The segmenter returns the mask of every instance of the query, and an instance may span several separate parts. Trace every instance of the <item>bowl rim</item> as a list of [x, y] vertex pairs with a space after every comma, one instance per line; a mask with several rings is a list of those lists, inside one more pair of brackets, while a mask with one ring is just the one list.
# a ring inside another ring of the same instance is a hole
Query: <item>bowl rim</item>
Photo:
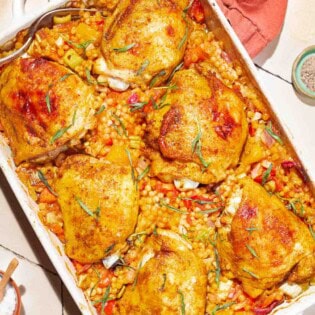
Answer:
[[315, 45], [312, 45], [307, 47], [298, 55], [294, 61], [292, 68], [292, 81], [293, 85], [297, 91], [301, 94], [310, 98], [315, 99], [315, 91], [313, 92], [309, 92], [311, 91], [304, 86], [304, 85], [299, 78], [297, 72], [299, 70], [299, 66], [302, 60], [306, 58], [308, 54], [312, 54], [312, 51], [315, 57]]
[[[16, 296], [17, 300], [16, 305], [14, 311], [12, 315], [20, 315], [21, 309], [21, 297], [20, 290], [15, 281], [11, 278], [10, 278], [9, 282], [13, 287], [16, 293]], [[0, 270], [0, 275], [2, 279], [4, 272], [4, 271]]]

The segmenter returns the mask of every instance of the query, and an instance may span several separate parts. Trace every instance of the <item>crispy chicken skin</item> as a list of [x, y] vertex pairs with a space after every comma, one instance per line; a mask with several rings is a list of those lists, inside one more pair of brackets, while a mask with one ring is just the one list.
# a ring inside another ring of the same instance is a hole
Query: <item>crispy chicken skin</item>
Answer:
[[[102, 49], [107, 67], [105, 74], [112, 77], [119, 78], [126, 82], [133, 83], [140, 85], [149, 83], [154, 76], [157, 76], [156, 85], [166, 80], [171, 72], [180, 62], [183, 57], [189, 30], [187, 20], [183, 15], [182, 6], [189, 1], [180, 1], [180, 3], [170, 0], [150, 1], [152, 0], [122, 0], [118, 5], [113, 15], [106, 20], [104, 30], [104, 39], [102, 43]], [[133, 46], [128, 49], [123, 50], [130, 45]]]
[[169, 91], [164, 102], [168, 106], [152, 111], [147, 118], [147, 142], [154, 150], [149, 154], [152, 161], [151, 172], [162, 180], [168, 182], [177, 179], [187, 178], [200, 183], [207, 184], [220, 181], [225, 177], [226, 170], [237, 165], [247, 134], [247, 124], [244, 109], [244, 104], [234, 91], [228, 88], [214, 76], [203, 77], [196, 71], [191, 69], [178, 71], [175, 75], [170, 85], [174, 85], [178, 88]]
[[191, 245], [184, 240], [177, 234], [171, 231], [161, 230], [158, 229], [156, 235], [153, 234], [147, 241], [143, 249], [136, 280], [126, 291], [123, 297], [118, 301], [114, 314], [127, 315], [137, 314], [141, 315], [158, 314], [164, 315], [173, 314], [204, 314], [205, 310], [206, 294], [206, 273], [205, 268], [201, 259], [195, 255], [191, 249]]
[[217, 246], [221, 259], [221, 268], [225, 270], [229, 266], [237, 279], [241, 281], [245, 292], [252, 297], [257, 297], [265, 290], [269, 289], [283, 281], [300, 282], [306, 281], [315, 275], [315, 243], [308, 228], [300, 219], [287, 209], [280, 199], [274, 195], [270, 196], [264, 188], [249, 178], [241, 180], [241, 188], [237, 188], [232, 194], [227, 206], [222, 221], [231, 223], [219, 229], [218, 242]]
[[14, 159], [17, 164], [27, 160], [36, 160], [41, 161], [55, 156], [59, 152], [66, 148], [70, 140], [78, 140], [95, 124], [95, 108], [100, 107], [95, 100], [92, 90], [78, 76], [59, 64], [40, 58], [17, 59], [5, 68], [0, 77], [0, 120], [13, 152]]
[[106, 161], [101, 161], [92, 157], [81, 155], [75, 155], [68, 157], [60, 169], [59, 173], [59, 177], [56, 181], [55, 188], [58, 195], [58, 200], [63, 214], [66, 245], [65, 244], [66, 253], [69, 257], [83, 263], [88, 263], [95, 262], [103, 258], [107, 255], [118, 250], [120, 245], [124, 244], [126, 239], [133, 231], [137, 220], [138, 210], [138, 193], [132, 179], [130, 167], [124, 166], [119, 166]]

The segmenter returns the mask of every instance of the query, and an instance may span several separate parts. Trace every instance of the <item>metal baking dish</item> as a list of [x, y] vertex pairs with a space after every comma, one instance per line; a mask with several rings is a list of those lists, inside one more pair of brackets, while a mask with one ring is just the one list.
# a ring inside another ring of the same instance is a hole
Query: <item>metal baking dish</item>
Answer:
[[[75, 271], [70, 261], [64, 252], [63, 246], [55, 235], [46, 229], [39, 219], [37, 215], [38, 206], [31, 198], [23, 185], [15, 173], [15, 168], [10, 149], [5, 138], [0, 133], [0, 166], [19, 202], [26, 216], [60, 276], [83, 314], [97, 314], [91, 303], [86, 299], [81, 289], [77, 288], [76, 281]], [[258, 81], [257, 71], [252, 61], [218, 6], [215, 0], [202, 0], [205, 8], [206, 18], [206, 22], [209, 28], [224, 44], [225, 50], [233, 61], [239, 64], [246, 72], [254, 85], [261, 94], [275, 122], [277, 122], [283, 134], [287, 139], [287, 144], [291, 145], [292, 151], [298, 153], [299, 159], [312, 183], [314, 183], [315, 165], [305, 165], [303, 162], [304, 158], [303, 153], [293, 149], [298, 148], [294, 138], [281, 119], [281, 114], [268, 98], [266, 93]], [[24, 14], [24, 0], [12, 0], [13, 14], [13, 19], [9, 25], [5, 30], [0, 31], [0, 42], [3, 43], [9, 39], [14, 37], [18, 31], [29, 26], [32, 21], [46, 11], [60, 6], [66, 2], [65, 0], [41, 1], [41, 7], [29, 14]], [[295, 315], [300, 313], [315, 303], [315, 285], [301, 295], [289, 303], [283, 303], [274, 310], [271, 314], [284, 315]]]

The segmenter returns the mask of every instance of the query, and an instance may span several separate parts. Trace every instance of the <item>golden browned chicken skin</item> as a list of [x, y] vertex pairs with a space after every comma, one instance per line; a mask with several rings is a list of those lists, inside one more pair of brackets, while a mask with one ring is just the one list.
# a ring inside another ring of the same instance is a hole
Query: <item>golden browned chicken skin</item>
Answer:
[[93, 95], [93, 90], [82, 81], [78, 76], [59, 64], [40, 58], [17, 59], [5, 68], [0, 77], [0, 120], [13, 152], [14, 159], [17, 164], [27, 160], [36, 160], [41, 161], [55, 156], [61, 151], [66, 149], [70, 141], [80, 139], [95, 123], [94, 112], [99, 106]]
[[133, 231], [137, 221], [138, 209], [138, 192], [135, 184], [132, 179], [130, 167], [120, 165], [116, 165], [107, 161], [100, 161], [95, 158], [83, 155], [74, 155], [68, 157], [60, 169], [59, 173], [59, 177], [56, 181], [55, 186], [64, 221], [65, 241], [66, 239], [65, 249], [68, 256], [82, 263], [89, 263], [98, 261], [108, 255], [118, 251], [123, 246], [126, 239]]
[[219, 229], [218, 242], [218, 249], [221, 259], [221, 265], [222, 269], [229, 267], [237, 279], [241, 281], [245, 292], [252, 297], [256, 297], [266, 290], [286, 280], [290, 282], [303, 282], [315, 275], [315, 243], [308, 228], [300, 219], [287, 209], [280, 199], [274, 195], [270, 196], [264, 188], [249, 178], [241, 180], [241, 186], [233, 191], [222, 220], [229, 223]]
[[110, 77], [118, 78], [126, 82], [141, 85], [149, 84], [150, 80], [152, 85], [156, 85], [166, 80], [172, 71], [180, 62], [183, 56], [189, 31], [188, 18], [183, 15], [184, 5], [187, 5], [189, 1], [182, 1], [178, 2], [170, 0], [153, 1], [149, 0], [122, 0], [118, 5], [113, 15], [106, 20], [104, 31], [104, 39], [102, 43], [102, 49], [106, 65], [102, 72]]
[[210, 74], [207, 78], [191, 69], [178, 71], [169, 85], [174, 87], [168, 91], [164, 103], [160, 105], [160, 109], [153, 110], [147, 117], [147, 142], [154, 150], [149, 154], [152, 161], [151, 173], [164, 181], [169, 182], [175, 179], [188, 179], [205, 184], [217, 182], [225, 178], [226, 170], [237, 165], [247, 134], [247, 124], [244, 109], [244, 104], [234, 91], [226, 87], [214, 76]]
[[164, 315], [173, 314], [204, 314], [205, 310], [206, 296], [206, 274], [205, 267], [201, 259], [195, 255], [191, 249], [191, 245], [184, 240], [177, 234], [171, 231], [161, 230], [158, 229], [145, 243], [139, 263], [139, 267], [137, 273], [134, 283], [128, 287], [124, 295], [117, 303], [114, 314], [127, 315], [137, 314], [141, 315], [158, 314]]

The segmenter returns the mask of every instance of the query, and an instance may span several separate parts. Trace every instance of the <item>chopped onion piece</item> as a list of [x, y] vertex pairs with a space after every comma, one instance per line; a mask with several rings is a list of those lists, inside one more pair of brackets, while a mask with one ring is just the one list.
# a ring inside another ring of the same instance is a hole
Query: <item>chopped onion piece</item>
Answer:
[[254, 179], [261, 175], [262, 173], [262, 168], [261, 163], [257, 163], [253, 169], [251, 171], [251, 177]]
[[183, 226], [185, 225], [180, 224], [178, 228], [178, 230], [180, 234], [185, 234], [183, 235], [187, 234], [187, 229]]
[[286, 282], [281, 287], [280, 285], [280, 290], [282, 291], [289, 296], [293, 298], [297, 297], [302, 291], [302, 287], [294, 283], [290, 283], [290, 284]]
[[141, 266], [143, 267], [149, 260], [155, 256], [154, 252], [153, 251], [153, 250], [146, 252], [143, 256], [141, 262]]
[[108, 81], [109, 87], [116, 91], [121, 92], [125, 91], [129, 88], [129, 84], [119, 79], [113, 78], [108, 78]]
[[25, 59], [23, 58], [28, 58], [31, 56], [27, 53], [25, 53], [21, 55], [21, 58]]
[[199, 183], [191, 180], [189, 179], [180, 179], [178, 180], [174, 180], [174, 184], [177, 189], [181, 191], [185, 191], [195, 189], [199, 186]]
[[183, 238], [177, 233], [171, 232], [173, 231], [167, 230], [157, 229], [157, 234], [160, 235], [173, 239], [178, 241], [183, 244], [182, 245], [178, 244], [178, 250], [183, 250], [187, 248], [192, 249], [192, 245], [186, 240]]
[[262, 115], [260, 112], [255, 112], [253, 117], [252, 120], [252, 121], [256, 121], [261, 119]]
[[234, 216], [237, 211], [242, 200], [242, 190], [238, 188], [236, 191], [234, 191], [229, 200], [225, 211], [229, 214], [233, 216]]
[[228, 296], [232, 287], [233, 283], [231, 280], [226, 280], [228, 281], [220, 281], [219, 286], [219, 290], [218, 294], [217, 294], [220, 299], [225, 300]]
[[238, 175], [237, 178], [240, 179], [245, 178], [246, 177], [246, 173], [242, 173]]
[[271, 162], [267, 160], [263, 160], [261, 163], [262, 166], [266, 168], [269, 168], [272, 163]]
[[[121, 83], [125, 84], [124, 85], [124, 90], [122, 90], [122, 91], [126, 90], [129, 86], [128, 81], [136, 75], [135, 71], [130, 70], [126, 69], [109, 69], [105, 59], [103, 57], [99, 57], [101, 58], [96, 59], [93, 68], [93, 73], [96, 74], [104, 75], [114, 81], [117, 81], [121, 82], [117, 91], [121, 91]], [[111, 86], [112, 88], [116, 90], [115, 88]]]
[[115, 253], [113, 254], [109, 256], [108, 256], [102, 260], [102, 262], [104, 266], [106, 269], [110, 269], [111, 267], [115, 265], [115, 264], [120, 258], [120, 257], [119, 253]]
[[104, 74], [108, 72], [108, 68], [106, 62], [104, 58], [101, 57], [96, 60], [93, 68], [93, 72], [97, 74]]
[[64, 43], [64, 41], [62, 37], [60, 35], [57, 40], [56, 39], [55, 43], [58, 47], [62, 47]]
[[261, 135], [261, 139], [264, 144], [269, 148], [273, 145], [275, 141], [266, 130], [264, 130]]
[[99, 75], [97, 78], [98, 84], [106, 84], [108, 81], [108, 77], [104, 75]]
[[95, 47], [93, 44], [93, 43], [91, 43], [86, 47], [85, 51], [89, 51], [96, 48]]

